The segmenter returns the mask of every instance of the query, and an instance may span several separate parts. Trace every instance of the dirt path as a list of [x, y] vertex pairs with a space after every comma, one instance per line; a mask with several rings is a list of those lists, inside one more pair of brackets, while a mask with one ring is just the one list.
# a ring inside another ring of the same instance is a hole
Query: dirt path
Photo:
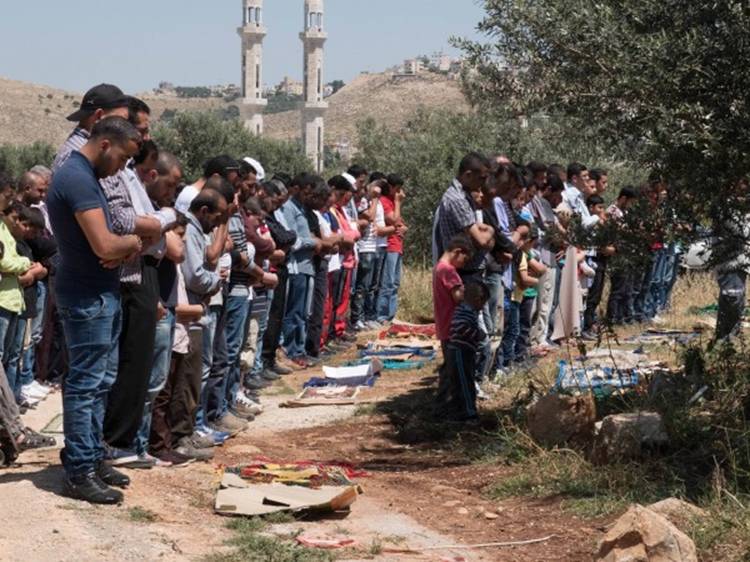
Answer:
[[[230, 534], [225, 528], [226, 519], [212, 515], [213, 489], [217, 476], [214, 466], [196, 464], [176, 469], [155, 469], [148, 471], [130, 471], [133, 482], [126, 494], [126, 502], [120, 507], [93, 507], [62, 496], [62, 475], [57, 448], [23, 454], [18, 467], [0, 471], [0, 502], [6, 509], [0, 529], [0, 560], [33, 562], [61, 561], [82, 562], [108, 560], [138, 561], [149, 560], [197, 560], [208, 554], [222, 550]], [[398, 513], [374, 495], [364, 495], [355, 505], [351, 514], [344, 519], [279, 525], [273, 531], [282, 534], [301, 528], [314, 534], [327, 533], [346, 534], [356, 538], [365, 549], [382, 542], [387, 544], [408, 536], [410, 546], [430, 546], [456, 543], [454, 537], [432, 531], [408, 516]], [[275, 442], [283, 448], [283, 440], [275, 438], [287, 431], [321, 426], [350, 418], [355, 407], [328, 407], [294, 410], [277, 407], [289, 396], [270, 396], [265, 401], [267, 412], [254, 423], [249, 431], [235, 439], [220, 452], [217, 462], [244, 458], [262, 452], [257, 446], [258, 441]], [[30, 427], [40, 430], [61, 411], [60, 394], [55, 394], [24, 418]], [[392, 560], [390, 554], [369, 559]], [[398, 560], [408, 560], [414, 557], [399, 555]], [[286, 458], [295, 458], [288, 450]], [[483, 560], [480, 556], [466, 560]], [[440, 554], [451, 555], [449, 550]]]

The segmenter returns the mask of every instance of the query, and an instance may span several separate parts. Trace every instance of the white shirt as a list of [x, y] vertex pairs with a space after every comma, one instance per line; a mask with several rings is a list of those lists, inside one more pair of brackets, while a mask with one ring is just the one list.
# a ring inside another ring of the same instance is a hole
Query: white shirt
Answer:
[[[332, 236], [332, 229], [330, 224], [318, 210], [314, 210], [320, 224], [321, 234], [324, 239]], [[341, 258], [339, 253], [338, 253], [328, 255], [328, 271], [329, 273], [341, 270]]]

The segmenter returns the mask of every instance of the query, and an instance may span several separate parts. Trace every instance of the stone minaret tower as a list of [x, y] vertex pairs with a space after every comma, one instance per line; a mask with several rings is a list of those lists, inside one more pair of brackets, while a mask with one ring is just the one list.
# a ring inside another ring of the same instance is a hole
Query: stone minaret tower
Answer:
[[307, 156], [312, 161], [317, 172], [322, 172], [323, 168], [324, 126], [324, 115], [328, 105], [323, 99], [324, 82], [323, 77], [324, 45], [327, 38], [323, 24], [324, 0], [305, 0], [304, 4], [305, 16], [304, 32], [299, 35], [304, 45], [304, 103], [302, 111], [302, 117], [303, 139]]
[[243, 100], [241, 111], [241, 116], [247, 128], [256, 135], [260, 135], [263, 131], [263, 111], [267, 104], [267, 100], [263, 98], [262, 79], [262, 44], [267, 32], [262, 19], [263, 0], [242, 0], [243, 10], [243, 26], [237, 29], [242, 41], [242, 80], [241, 85]]

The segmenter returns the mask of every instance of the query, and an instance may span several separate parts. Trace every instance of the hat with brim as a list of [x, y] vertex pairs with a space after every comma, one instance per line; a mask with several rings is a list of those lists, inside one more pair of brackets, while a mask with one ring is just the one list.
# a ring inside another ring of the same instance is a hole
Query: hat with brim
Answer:
[[68, 121], [79, 122], [89, 116], [98, 109], [112, 109], [129, 106], [131, 97], [123, 93], [121, 89], [116, 86], [109, 84], [101, 84], [92, 88], [85, 94], [78, 110], [67, 117]]

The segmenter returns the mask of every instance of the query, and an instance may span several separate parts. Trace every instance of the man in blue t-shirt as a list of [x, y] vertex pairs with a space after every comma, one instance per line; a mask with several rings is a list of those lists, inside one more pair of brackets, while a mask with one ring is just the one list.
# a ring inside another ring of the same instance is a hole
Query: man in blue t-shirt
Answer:
[[117, 236], [112, 233], [107, 202], [98, 180], [116, 174], [138, 150], [141, 136], [133, 126], [121, 117], [109, 117], [96, 123], [86, 145], [74, 152], [54, 176], [47, 199], [50, 220], [58, 241], [60, 260], [55, 287], [58, 310], [62, 319], [69, 359], [69, 371], [64, 380], [63, 401], [65, 446], [61, 453], [69, 493], [74, 497], [93, 503], [113, 504], [121, 502], [124, 495], [108, 486], [126, 486], [130, 479], [103, 463], [102, 426], [107, 393], [116, 376], [120, 325], [119, 265], [141, 252], [143, 242], [135, 235]]

